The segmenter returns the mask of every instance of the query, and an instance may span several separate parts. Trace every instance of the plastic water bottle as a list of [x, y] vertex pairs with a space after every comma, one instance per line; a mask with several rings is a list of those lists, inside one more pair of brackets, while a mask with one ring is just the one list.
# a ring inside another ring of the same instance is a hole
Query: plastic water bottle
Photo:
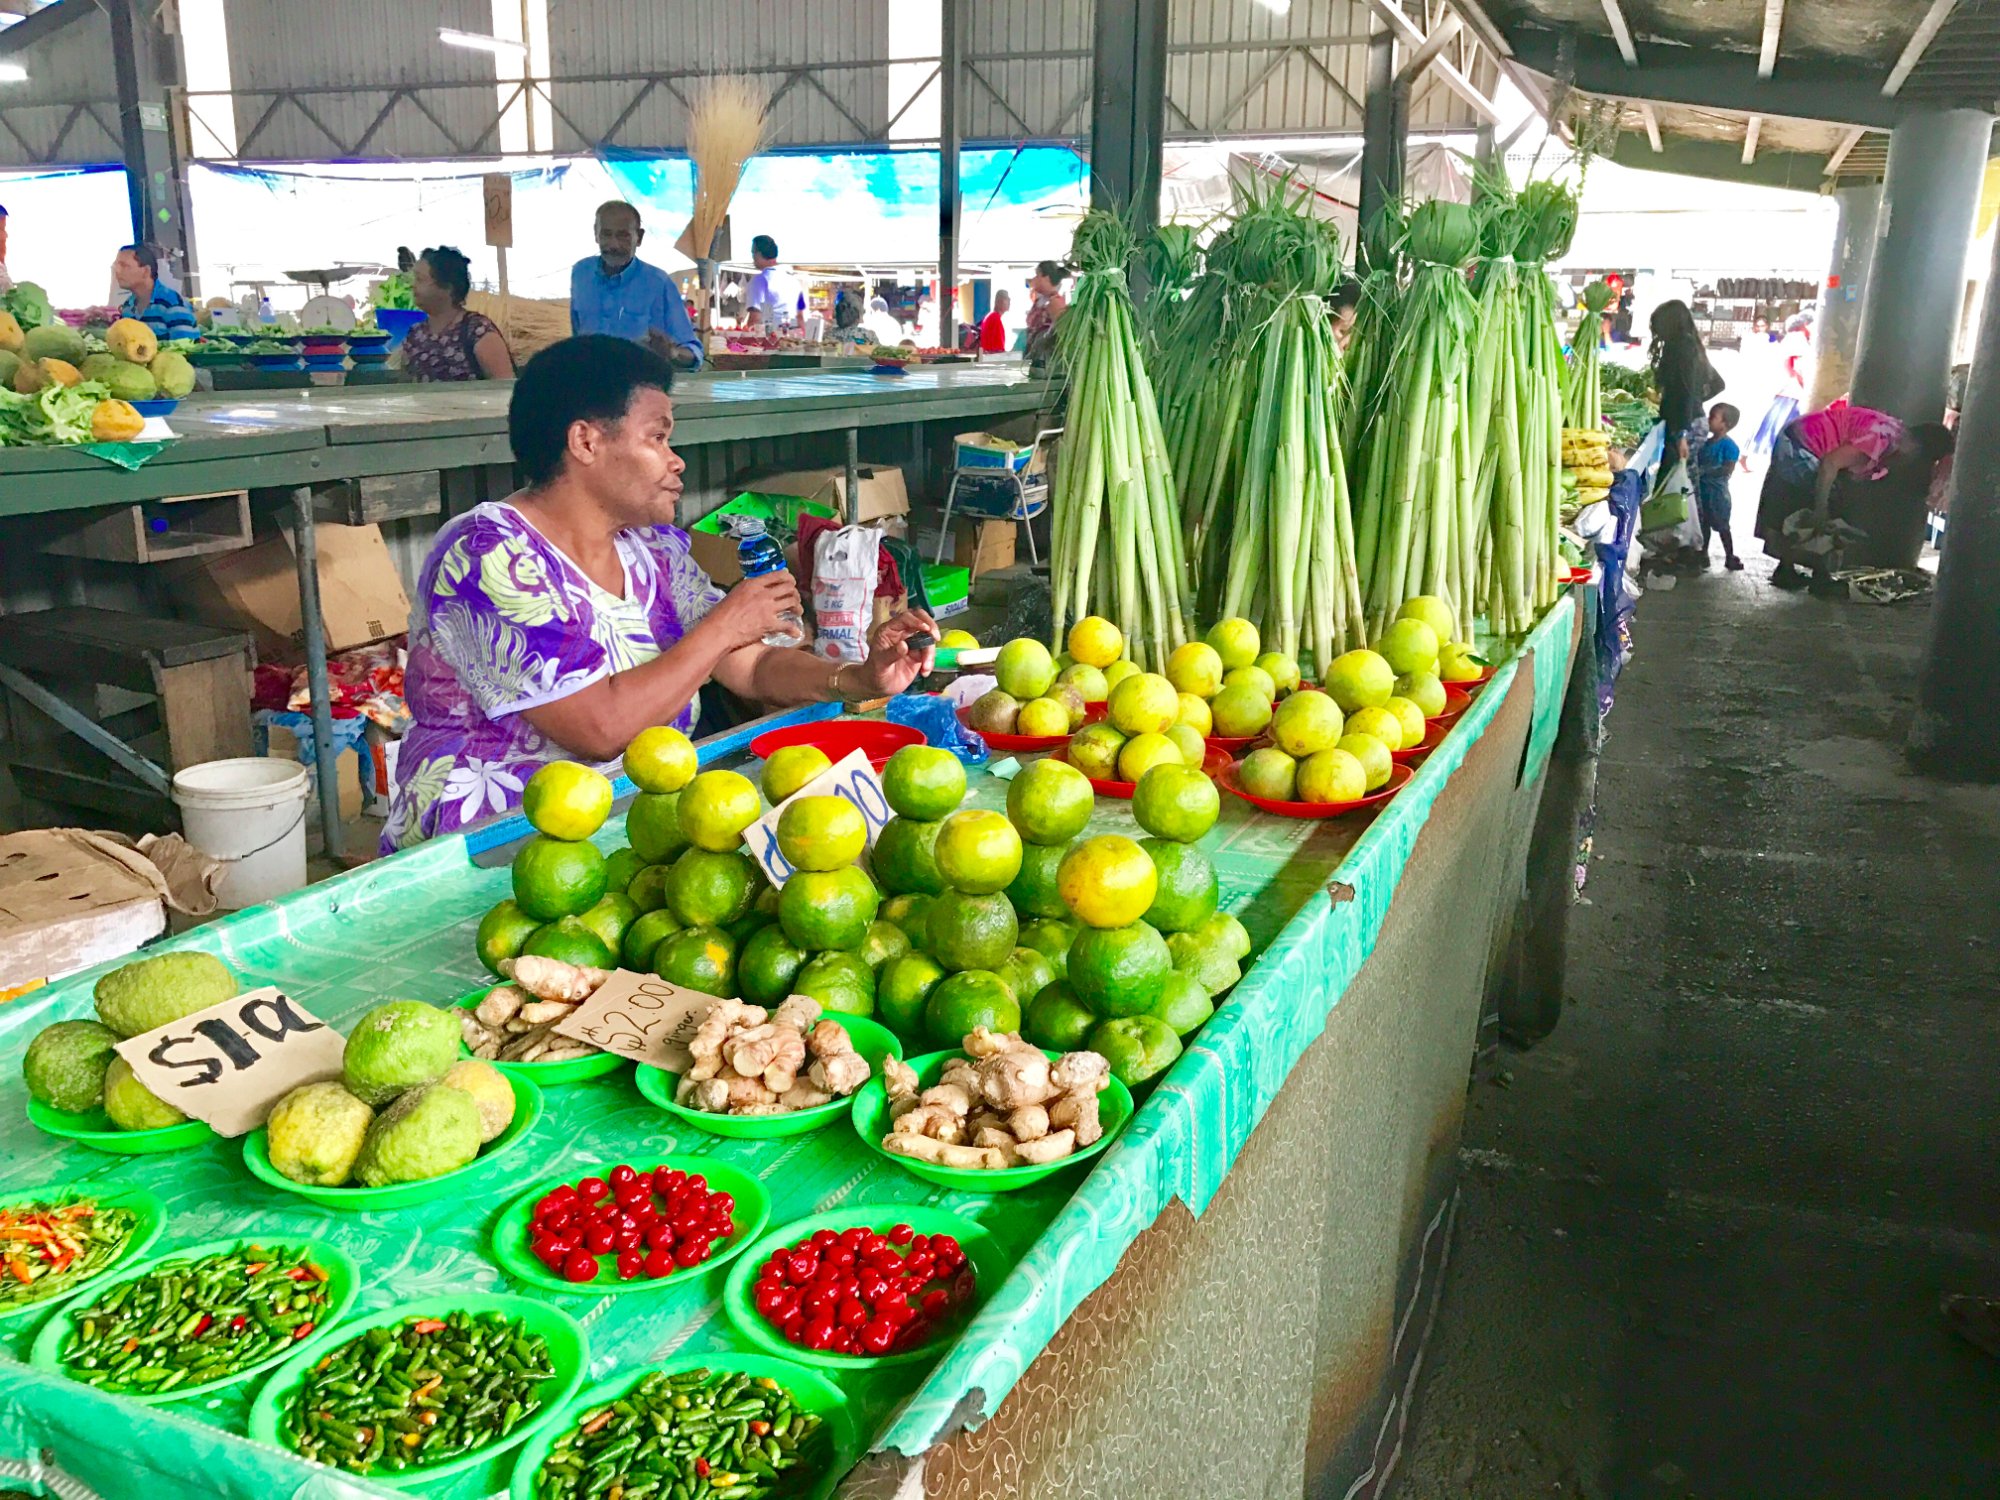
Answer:
[[[767, 533], [762, 521], [753, 517], [728, 517], [726, 523], [738, 538], [739, 564], [745, 579], [757, 578], [770, 573], [787, 571], [787, 566], [781, 547]], [[799, 613], [787, 611], [780, 618], [793, 628], [766, 635], [763, 643], [775, 647], [796, 647], [803, 639], [803, 623]]]

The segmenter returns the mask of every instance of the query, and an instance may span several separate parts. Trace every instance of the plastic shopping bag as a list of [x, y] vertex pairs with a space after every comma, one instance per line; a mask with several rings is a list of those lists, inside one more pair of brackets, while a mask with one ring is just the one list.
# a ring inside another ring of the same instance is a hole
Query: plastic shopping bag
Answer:
[[[1641, 507], [1640, 531], [1648, 535], [1683, 526], [1695, 512], [1693, 492], [1685, 463], [1678, 460]], [[1699, 529], [1697, 524], [1694, 541], [1699, 542]]]
[[832, 660], [858, 663], [866, 658], [879, 568], [880, 529], [870, 526], [849, 526], [821, 533], [815, 540], [812, 602], [815, 624], [814, 652]]

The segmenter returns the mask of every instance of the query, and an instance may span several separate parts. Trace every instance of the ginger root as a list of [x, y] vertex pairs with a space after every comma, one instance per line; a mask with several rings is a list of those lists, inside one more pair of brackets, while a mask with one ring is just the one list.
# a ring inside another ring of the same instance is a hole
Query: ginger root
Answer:
[[1059, 1160], [1072, 1154], [1075, 1148], [1075, 1137], [1072, 1131], [1066, 1129], [1053, 1132], [1038, 1139], [1020, 1144], [1014, 1150], [1022, 1165], [1042, 1165]]
[[924, 1104], [892, 1118], [892, 1128], [895, 1133], [923, 1136], [940, 1141], [955, 1142], [963, 1139], [965, 1122], [962, 1116], [940, 1105]]
[[1052, 1130], [1072, 1130], [1078, 1148], [1090, 1146], [1102, 1137], [1099, 1101], [1096, 1091], [1073, 1092], [1062, 1096], [1047, 1108], [1047, 1122]]
[[853, 1047], [851, 1039], [843, 1026], [833, 1020], [820, 1020], [807, 1035], [806, 1044], [815, 1059], [809, 1068], [809, 1075], [817, 1087], [837, 1096], [850, 1095], [871, 1077], [870, 1065]]
[[1058, 1093], [1078, 1092], [1087, 1088], [1092, 1093], [1100, 1092], [1109, 1085], [1109, 1061], [1101, 1054], [1091, 1051], [1079, 1051], [1064, 1054], [1050, 1070], [1050, 1083]]
[[804, 1034], [814, 1030], [824, 1011], [820, 1002], [812, 997], [803, 995], [790, 995], [772, 1013], [769, 1019], [775, 1025], [794, 1029]]
[[592, 967], [583, 967], [536, 955], [523, 955], [501, 962], [501, 971], [535, 998], [545, 1001], [558, 1001], [573, 1005], [587, 998], [610, 977], [610, 971]]
[[1004, 1154], [999, 1149], [943, 1143], [927, 1136], [893, 1133], [884, 1140], [884, 1148], [891, 1153], [946, 1167], [997, 1170], [1006, 1164]]
[[1021, 1106], [1007, 1114], [1005, 1127], [1016, 1141], [1023, 1143], [1037, 1140], [1050, 1133], [1051, 1122], [1048, 1110], [1040, 1102]]
[[1059, 1092], [1051, 1086], [1051, 1063], [1038, 1049], [1020, 1048], [991, 1054], [982, 1061], [980, 1068], [980, 1084], [985, 1098], [998, 1109], [1010, 1111], [1025, 1106], [1045, 1103]]
[[965, 1056], [950, 1059], [940, 1071], [940, 1082], [918, 1093], [919, 1078], [909, 1066], [895, 1059], [884, 1060], [883, 1076], [892, 1126], [882, 1145], [891, 1153], [940, 1165], [991, 1169], [1054, 1163], [1104, 1139], [1098, 1094], [1109, 1084], [1108, 1062], [1101, 1054], [1081, 1050], [1054, 1059], [1013, 1032], [996, 1033], [982, 1027], [964, 1038]]

